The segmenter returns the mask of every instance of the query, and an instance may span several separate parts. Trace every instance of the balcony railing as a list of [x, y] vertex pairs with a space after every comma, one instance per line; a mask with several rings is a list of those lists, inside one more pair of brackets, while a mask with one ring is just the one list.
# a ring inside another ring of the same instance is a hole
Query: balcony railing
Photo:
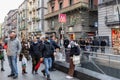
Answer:
[[109, 15], [104, 18], [106, 19], [105, 22], [107, 26], [113, 25], [116, 25], [120, 24], [119, 17], [118, 15]]
[[99, 3], [100, 4], [104, 4], [113, 2], [115, 0], [105, 0]]

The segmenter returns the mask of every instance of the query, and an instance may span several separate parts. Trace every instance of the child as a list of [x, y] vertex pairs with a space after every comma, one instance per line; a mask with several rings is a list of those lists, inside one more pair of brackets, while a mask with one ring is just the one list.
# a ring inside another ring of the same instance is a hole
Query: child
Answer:
[[27, 74], [26, 69], [27, 64], [27, 60], [23, 54], [22, 54], [21, 58], [22, 56], [22, 74]]

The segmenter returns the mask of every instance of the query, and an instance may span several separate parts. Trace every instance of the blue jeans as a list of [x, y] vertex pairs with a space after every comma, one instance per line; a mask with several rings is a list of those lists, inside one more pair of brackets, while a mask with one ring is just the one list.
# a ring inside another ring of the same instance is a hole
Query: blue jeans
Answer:
[[52, 58], [44, 58], [45, 70], [46, 75], [49, 75], [49, 70], [52, 66]]
[[11, 74], [15, 74], [13, 75], [18, 76], [18, 72], [17, 63], [17, 55], [15, 56], [8, 56], [8, 60], [11, 71]]

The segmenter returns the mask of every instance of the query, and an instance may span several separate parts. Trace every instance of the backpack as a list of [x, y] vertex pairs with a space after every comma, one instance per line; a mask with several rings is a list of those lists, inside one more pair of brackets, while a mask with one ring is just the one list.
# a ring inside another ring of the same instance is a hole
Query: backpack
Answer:
[[70, 53], [73, 55], [79, 55], [80, 53], [80, 48], [78, 46], [74, 45], [75, 46], [71, 47]]

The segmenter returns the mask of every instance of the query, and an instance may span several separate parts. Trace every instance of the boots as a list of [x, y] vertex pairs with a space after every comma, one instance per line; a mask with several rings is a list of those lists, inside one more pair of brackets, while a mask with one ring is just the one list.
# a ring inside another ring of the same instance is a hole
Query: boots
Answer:
[[47, 76], [45, 74], [45, 70], [40, 71], [42, 72], [43, 76]]
[[5, 71], [4, 68], [1, 68], [1, 71]]
[[27, 74], [26, 70], [24, 68], [22, 71], [22, 74]]
[[47, 80], [51, 80], [50, 75], [47, 75]]

